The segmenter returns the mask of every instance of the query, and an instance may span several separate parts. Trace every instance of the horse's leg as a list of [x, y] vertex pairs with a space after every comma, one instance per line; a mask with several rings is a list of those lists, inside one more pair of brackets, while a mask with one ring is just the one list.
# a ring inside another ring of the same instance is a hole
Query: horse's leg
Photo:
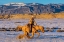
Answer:
[[35, 33], [38, 34], [37, 39], [40, 35], [40, 33], [38, 32]]
[[30, 39], [29, 33], [25, 31], [24, 32], [24, 37], [28, 37], [26, 38]]
[[29, 34], [28, 32], [27, 35], [26, 35], [28, 39], [32, 39], [31, 38]]
[[32, 36], [29, 37], [32, 38], [34, 37], [34, 32], [32, 32]]
[[[32, 36], [29, 37], [32, 38], [34, 37], [34, 33], [36, 32], [32, 32]], [[40, 33], [38, 32], [35, 33], [38, 34], [37, 39], [40, 35]]]
[[32, 36], [29, 37], [32, 38], [34, 37], [35, 30], [36, 32], [35, 28], [32, 28]]
[[32, 28], [32, 34], [31, 38], [35, 37], [34, 36], [34, 33], [38, 34], [38, 38], [40, 35], [40, 33], [34, 28]]
[[25, 30], [24, 32], [24, 36], [27, 36], [27, 32]]
[[30, 39], [34, 37], [34, 33], [36, 32], [32, 32], [32, 33], [31, 37], [28, 32], [25, 36], [28, 36], [26, 37]]
[[21, 39], [25, 36], [23, 34], [19, 34], [16, 38], [17, 39]]

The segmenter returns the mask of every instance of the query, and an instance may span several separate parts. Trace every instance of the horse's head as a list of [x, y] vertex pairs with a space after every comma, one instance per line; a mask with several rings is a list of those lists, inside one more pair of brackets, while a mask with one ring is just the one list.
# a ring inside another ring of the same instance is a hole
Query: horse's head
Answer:
[[36, 25], [33, 27], [37, 30], [39, 30], [44, 33], [44, 27], [42, 26]]
[[44, 26], [38, 26], [42, 33], [43, 32], [44, 34]]
[[41, 30], [44, 34], [45, 30], [44, 32], [44, 28], [45, 27], [41, 26]]

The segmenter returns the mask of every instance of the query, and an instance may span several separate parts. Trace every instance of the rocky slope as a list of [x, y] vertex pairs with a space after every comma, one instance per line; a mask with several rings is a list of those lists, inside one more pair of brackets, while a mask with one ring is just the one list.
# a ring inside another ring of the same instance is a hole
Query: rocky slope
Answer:
[[25, 13], [30, 14], [35, 14], [48, 13], [52, 13], [63, 12], [64, 10], [64, 4], [47, 4], [47, 5], [36, 3], [10, 3], [8, 4], [0, 5], [0, 14], [27, 14]]

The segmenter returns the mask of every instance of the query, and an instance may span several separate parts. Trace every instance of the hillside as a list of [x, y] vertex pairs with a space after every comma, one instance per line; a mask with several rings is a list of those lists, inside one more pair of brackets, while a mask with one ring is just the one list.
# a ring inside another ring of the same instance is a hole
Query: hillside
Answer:
[[64, 4], [46, 4], [46, 5], [38, 3], [10, 3], [8, 4], [0, 5], [0, 14], [36, 14], [49, 13], [53, 13], [64, 12]]

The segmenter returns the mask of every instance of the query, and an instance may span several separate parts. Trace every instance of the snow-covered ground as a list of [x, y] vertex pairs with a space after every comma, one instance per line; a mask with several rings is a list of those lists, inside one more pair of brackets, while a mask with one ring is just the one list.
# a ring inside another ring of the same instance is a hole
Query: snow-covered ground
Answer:
[[[35, 19], [36, 23], [39, 25], [46, 27], [51, 27], [49, 28], [55, 27], [60, 28], [64, 28], [64, 19], [52, 19], [46, 20], [48, 19], [44, 20], [46, 19]], [[11, 28], [9, 27], [14, 28], [18, 26], [16, 25], [23, 25], [27, 24], [29, 20], [25, 19], [26, 20], [21, 19], [19, 20], [3, 20], [5, 21], [0, 20], [0, 28], [4, 27], [7, 28]], [[21, 22], [19, 23], [14, 23], [16, 22]]]
[[[23, 32], [19, 31], [20, 32], [10, 31], [0, 31], [0, 42], [64, 42], [64, 32], [49, 32], [41, 33], [40, 31], [40, 37], [38, 38], [35, 37], [37, 36], [36, 33], [33, 39], [29, 39], [25, 38], [20, 40], [15, 39], [18, 34], [23, 34]], [[64, 19], [52, 19], [48, 20], [42, 19], [36, 19], [35, 22], [36, 20], [37, 24], [45, 27], [50, 27], [50, 28], [54, 27], [63, 29], [64, 28], [63, 24], [64, 26]], [[9, 28], [14, 28], [18, 26], [19, 25], [24, 25], [28, 23], [28, 22], [27, 18], [26, 20], [21, 19], [23, 20], [0, 20], [0, 28], [4, 28], [2, 27]], [[16, 22], [20, 22], [21, 23], [16, 23]]]
[[20, 40], [16, 39], [15, 39], [18, 34], [23, 34], [23, 32], [11, 32], [5, 31], [7, 32], [0, 32], [0, 42], [64, 42], [64, 33], [54, 32], [49, 32], [41, 33], [40, 31], [40, 37], [38, 38], [35, 37], [37, 36], [36, 33], [33, 39], [29, 39], [25, 38]]

